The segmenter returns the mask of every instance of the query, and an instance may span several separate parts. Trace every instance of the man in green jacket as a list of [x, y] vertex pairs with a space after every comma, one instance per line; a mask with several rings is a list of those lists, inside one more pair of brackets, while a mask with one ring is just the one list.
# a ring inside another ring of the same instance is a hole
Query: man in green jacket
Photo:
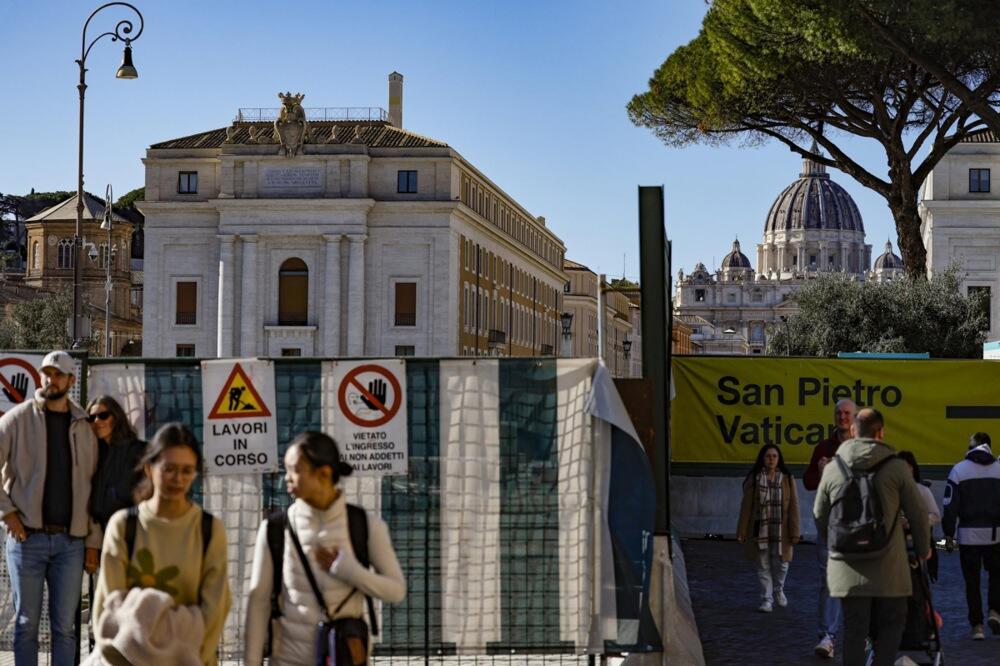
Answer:
[[[900, 511], [907, 517], [917, 555], [926, 561], [930, 556], [930, 529], [927, 511], [908, 467], [904, 461], [896, 458], [894, 449], [883, 442], [884, 424], [882, 415], [876, 409], [866, 408], [858, 412], [852, 430], [852, 438], [841, 445], [836, 453], [853, 471], [864, 472], [884, 462], [874, 475], [873, 486], [881, 502], [885, 524], [893, 530], [888, 545], [880, 552], [862, 559], [836, 553], [831, 549], [827, 570], [827, 582], [831, 597], [842, 599], [845, 625], [844, 665], [864, 664], [865, 640], [868, 636], [871, 619], [875, 618], [877, 637], [875, 641], [875, 666], [892, 665], [905, 627], [908, 597], [912, 594], [910, 570]], [[817, 492], [814, 508], [817, 529], [827, 532], [832, 503], [847, 481], [838, 464], [827, 464], [824, 469]]]

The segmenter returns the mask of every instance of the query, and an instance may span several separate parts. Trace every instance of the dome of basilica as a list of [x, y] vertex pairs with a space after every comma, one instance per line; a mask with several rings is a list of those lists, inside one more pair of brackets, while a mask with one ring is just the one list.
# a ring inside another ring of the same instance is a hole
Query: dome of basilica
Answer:
[[738, 239], [734, 241], [731, 252], [724, 256], [721, 265], [722, 270], [733, 269], [751, 269], [752, 266], [747, 256], [741, 252]]
[[885, 248], [885, 252], [876, 259], [873, 265], [873, 270], [883, 270], [892, 269], [901, 270], [905, 269], [902, 259], [893, 253], [891, 242], [887, 241]]
[[853, 231], [864, 232], [862, 219], [857, 206], [846, 190], [831, 179], [824, 166], [809, 159], [805, 159], [800, 177], [782, 191], [770, 208], [765, 222], [765, 233], [808, 229]]

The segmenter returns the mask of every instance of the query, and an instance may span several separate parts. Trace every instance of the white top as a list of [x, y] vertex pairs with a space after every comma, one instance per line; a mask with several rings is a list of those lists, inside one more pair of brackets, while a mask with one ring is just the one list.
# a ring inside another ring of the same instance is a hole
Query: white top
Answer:
[[917, 483], [918, 490], [927, 508], [931, 527], [932, 528], [941, 522], [941, 513], [937, 505], [936, 500], [930, 488], [922, 483]]
[[[392, 603], [400, 602], [406, 594], [406, 584], [384, 521], [368, 513], [368, 551], [373, 570], [362, 567], [355, 557], [350, 541], [345, 500], [342, 494], [327, 510], [319, 510], [298, 499], [288, 510], [289, 521], [296, 531], [328, 608], [331, 613], [356, 587], [358, 591], [337, 615], [341, 617], [367, 617], [365, 594]], [[271, 664], [282, 666], [311, 666], [315, 663], [314, 650], [316, 627], [326, 616], [319, 606], [294, 545], [286, 530], [282, 569], [283, 585], [279, 600], [282, 614], [276, 624]], [[267, 542], [267, 521], [259, 527], [255, 548], [247, 611], [245, 642], [245, 663], [249, 666], [260, 666], [268, 631], [273, 565]], [[317, 545], [326, 548], [336, 547], [340, 554], [328, 570], [322, 570], [311, 554]]]

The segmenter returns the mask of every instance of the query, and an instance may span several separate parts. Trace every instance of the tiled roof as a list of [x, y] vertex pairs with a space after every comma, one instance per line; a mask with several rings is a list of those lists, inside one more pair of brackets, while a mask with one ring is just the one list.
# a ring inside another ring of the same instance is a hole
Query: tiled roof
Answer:
[[[64, 201], [40, 212], [27, 220], [25, 222], [48, 222], [75, 221], [76, 215], [77, 196], [74, 195]], [[105, 201], [85, 191], [83, 220], [98, 221], [103, 220]], [[129, 222], [116, 211], [113, 211], [113, 221], [116, 223]]]
[[[334, 144], [350, 144], [365, 145], [371, 148], [440, 148], [447, 147], [447, 144], [390, 125], [383, 121], [309, 121], [309, 127], [314, 138], [313, 145]], [[226, 141], [227, 128], [220, 128], [204, 132], [153, 144], [151, 149], [207, 149], [220, 148]], [[250, 144], [250, 127], [268, 131], [267, 136], [271, 136], [272, 122], [239, 122], [232, 124], [236, 129], [231, 144]], [[330, 140], [335, 127], [337, 136]]]
[[961, 140], [962, 143], [996, 143], [1000, 142], [993, 131], [987, 129], [970, 135]]

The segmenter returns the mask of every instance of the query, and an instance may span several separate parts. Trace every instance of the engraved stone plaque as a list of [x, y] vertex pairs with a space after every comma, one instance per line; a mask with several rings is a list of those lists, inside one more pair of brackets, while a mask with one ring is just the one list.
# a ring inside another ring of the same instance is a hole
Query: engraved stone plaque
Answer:
[[292, 194], [319, 193], [323, 186], [323, 167], [299, 166], [283, 167], [264, 167], [261, 171], [261, 192], [275, 194], [285, 193]]

